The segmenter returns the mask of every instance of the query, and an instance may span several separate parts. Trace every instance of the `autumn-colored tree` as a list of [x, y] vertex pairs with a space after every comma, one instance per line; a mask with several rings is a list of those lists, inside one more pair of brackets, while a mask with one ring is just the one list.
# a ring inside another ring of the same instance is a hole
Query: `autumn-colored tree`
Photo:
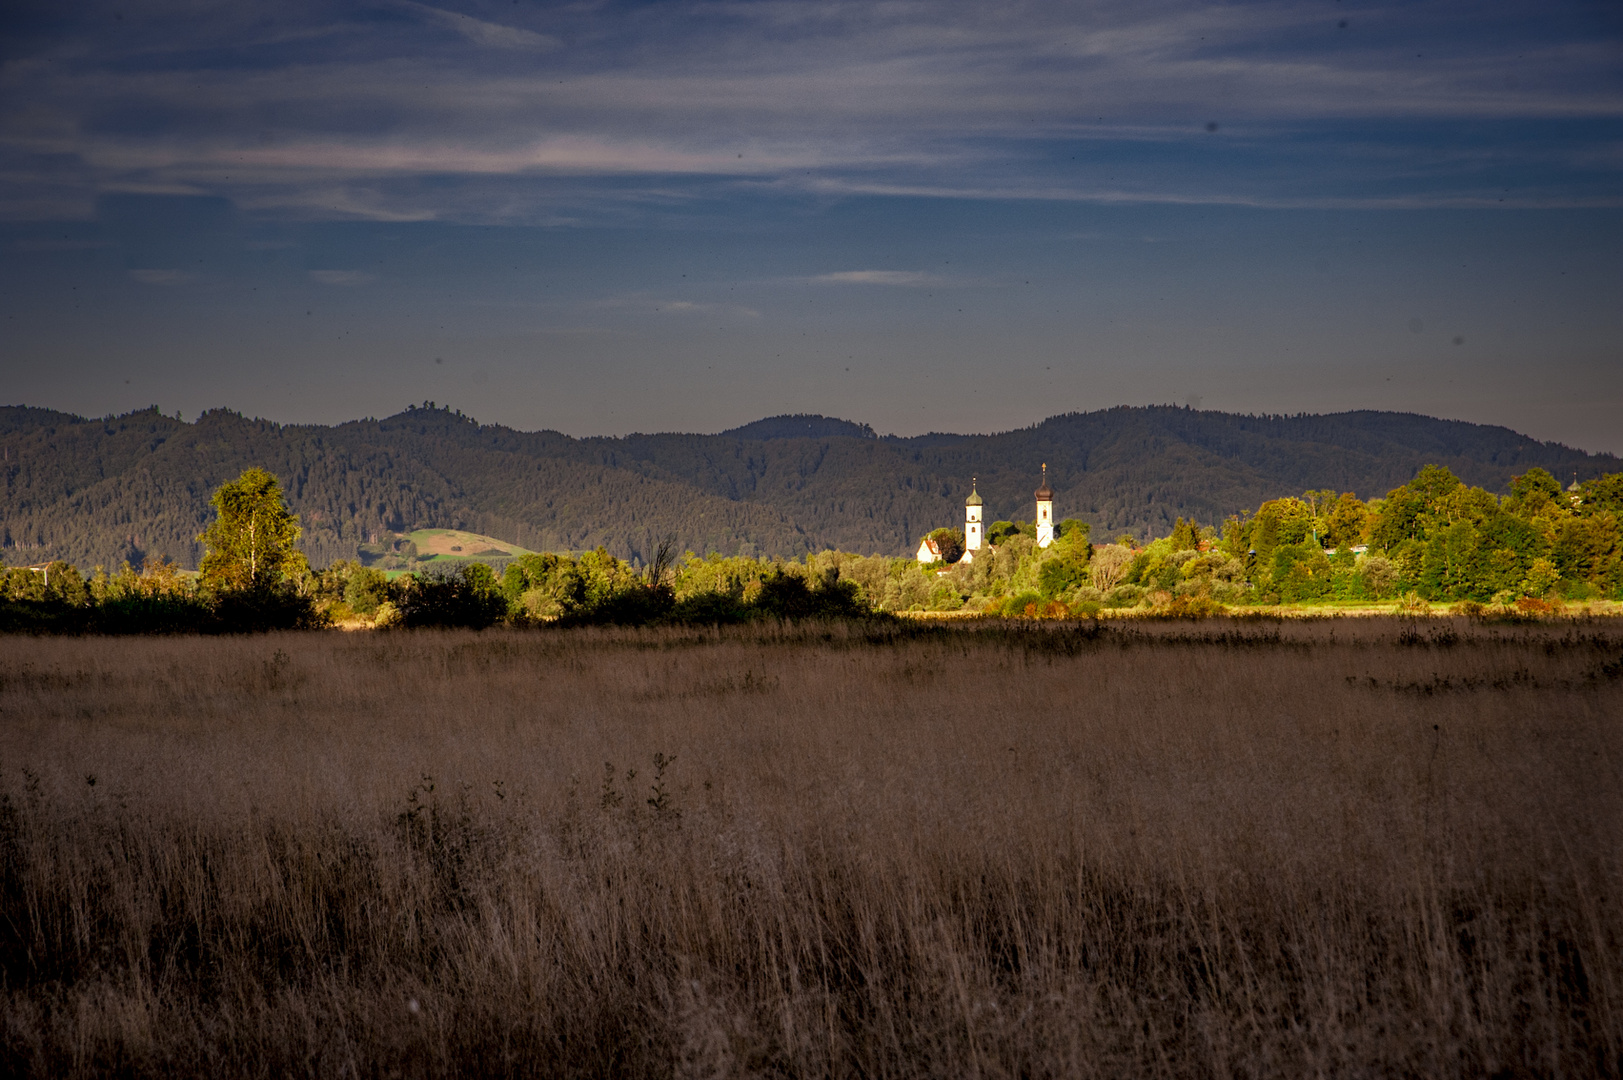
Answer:
[[221, 591], [260, 591], [273, 588], [304, 566], [304, 559], [295, 546], [301, 532], [298, 518], [286, 509], [278, 479], [263, 469], [251, 467], [236, 480], [222, 485], [210, 500], [218, 516], [198, 539], [209, 548], [200, 566], [203, 584]]

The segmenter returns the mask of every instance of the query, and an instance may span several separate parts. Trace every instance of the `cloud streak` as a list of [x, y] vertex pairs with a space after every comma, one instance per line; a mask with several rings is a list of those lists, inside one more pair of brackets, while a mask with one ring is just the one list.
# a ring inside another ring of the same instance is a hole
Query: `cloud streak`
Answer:
[[[657, 5], [538, 8], [397, 0], [378, 14], [318, 3], [295, 9], [249, 7], [199, 18], [164, 6], [116, 33], [100, 7], [13, 48], [0, 70], [0, 211], [24, 215], [106, 191], [161, 190], [222, 194], [245, 206], [336, 216], [478, 219], [482, 198], [469, 189], [403, 194], [388, 187], [403, 178], [458, 177], [477, 182], [545, 175], [709, 178], [806, 194], [974, 193], [970, 197], [1357, 205], [1470, 203], [1495, 184], [1522, 200], [1595, 204], [1617, 188], [1616, 128], [1623, 112], [1617, 33], [1574, 17], [1530, 20], [1514, 5], [1479, 5], [1470, 15], [1395, 5], [1336, 10], [1291, 0], [1201, 8], [1155, 3], [916, 4], [679, 2]], [[1438, 165], [1438, 132], [1503, 145], [1509, 137], [1524, 158], [1509, 186], [1472, 164]], [[1320, 144], [1332, 132], [1354, 132], [1376, 151], [1352, 163]], [[560, 204], [532, 194], [533, 215], [557, 216]], [[1565, 125], [1554, 143], [1536, 128]]]
[[811, 281], [821, 284], [898, 286], [915, 287], [941, 284], [944, 280], [936, 275], [920, 271], [881, 270], [853, 270], [827, 273], [813, 277]]
[[396, 0], [403, 7], [414, 11], [453, 30], [467, 40], [477, 45], [498, 49], [547, 50], [558, 48], [561, 44], [556, 37], [499, 23], [482, 20], [461, 12], [447, 10], [408, 0]]

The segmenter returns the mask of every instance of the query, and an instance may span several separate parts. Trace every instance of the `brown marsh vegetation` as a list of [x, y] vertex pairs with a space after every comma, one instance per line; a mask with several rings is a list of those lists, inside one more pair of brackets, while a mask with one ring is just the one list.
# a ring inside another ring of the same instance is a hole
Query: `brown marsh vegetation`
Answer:
[[281, 635], [210, 639], [7, 639], [0, 654], [0, 1070], [14, 1074], [913, 1076], [1617, 1075], [1623, 1057], [1623, 627], [1603, 622], [1515, 626], [1371, 619], [1294, 622], [866, 628], [860, 626]]

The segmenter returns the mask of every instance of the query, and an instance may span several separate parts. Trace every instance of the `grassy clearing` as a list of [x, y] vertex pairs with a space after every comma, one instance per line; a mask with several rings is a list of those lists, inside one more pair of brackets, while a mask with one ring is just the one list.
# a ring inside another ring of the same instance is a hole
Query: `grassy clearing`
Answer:
[[469, 560], [477, 557], [502, 558], [531, 554], [530, 550], [485, 535], [450, 529], [419, 529], [405, 535], [416, 546], [421, 562], [452, 562]]
[[0, 1069], [12, 1074], [1058, 1075], [1616, 1075], [1623, 1064], [1623, 630], [1609, 622], [1494, 627], [1452, 619], [1261, 622], [825, 626], [137, 639], [9, 638], [0, 654], [0, 1026]]

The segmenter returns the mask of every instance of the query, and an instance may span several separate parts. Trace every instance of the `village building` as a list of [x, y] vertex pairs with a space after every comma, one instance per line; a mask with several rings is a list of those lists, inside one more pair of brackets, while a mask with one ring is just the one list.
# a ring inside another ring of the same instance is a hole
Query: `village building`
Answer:
[[934, 539], [927, 537], [922, 540], [917, 553], [917, 561], [922, 564], [930, 564], [941, 560], [943, 556], [939, 545]]

